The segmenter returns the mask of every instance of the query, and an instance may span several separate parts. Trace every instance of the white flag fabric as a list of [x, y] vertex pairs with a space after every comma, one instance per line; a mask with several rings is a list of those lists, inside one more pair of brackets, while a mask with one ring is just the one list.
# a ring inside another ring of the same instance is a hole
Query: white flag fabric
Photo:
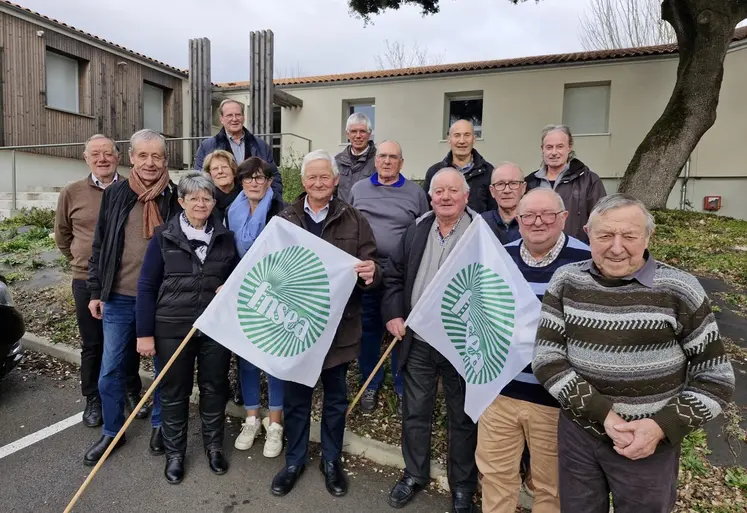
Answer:
[[361, 261], [304, 229], [276, 216], [271, 219], [213, 300], [195, 323], [195, 327], [235, 353], [276, 378], [313, 387], [317, 381], [347, 302], [358, 278], [353, 266]]
[[476, 422], [505, 386], [531, 362], [541, 305], [516, 265], [483, 219], [477, 215], [422, 295], [406, 320], [406, 325], [444, 356], [466, 380], [465, 412]]

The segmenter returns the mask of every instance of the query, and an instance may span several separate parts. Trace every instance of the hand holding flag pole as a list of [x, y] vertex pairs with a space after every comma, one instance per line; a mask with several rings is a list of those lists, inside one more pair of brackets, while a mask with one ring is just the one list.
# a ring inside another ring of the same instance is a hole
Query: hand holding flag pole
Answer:
[[136, 415], [145, 404], [174, 362], [197, 330], [197, 327], [193, 327], [184, 339], [145, 393], [138, 404], [133, 410], [98, 462], [65, 509], [63, 513], [69, 513], [77, 502], [100, 468], [106, 460], [129, 426], [134, 419]]

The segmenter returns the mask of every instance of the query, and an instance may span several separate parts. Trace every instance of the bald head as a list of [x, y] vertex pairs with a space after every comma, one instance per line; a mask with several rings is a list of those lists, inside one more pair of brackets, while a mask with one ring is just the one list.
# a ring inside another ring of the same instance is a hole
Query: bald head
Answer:
[[449, 143], [453, 157], [462, 161], [470, 159], [474, 144], [474, 129], [472, 123], [467, 120], [458, 120], [451, 125], [449, 132]]
[[540, 205], [547, 210], [564, 211], [565, 209], [564, 203], [562, 197], [557, 193], [550, 189], [540, 188], [536, 188], [525, 194], [519, 203], [518, 215], [521, 215], [523, 211], [528, 210], [531, 206]]
[[524, 174], [521, 168], [516, 164], [509, 162], [505, 162], [498, 165], [494, 170], [491, 176], [490, 193], [498, 205], [501, 216], [507, 222], [513, 219], [518, 204], [526, 189], [526, 184], [524, 180]]

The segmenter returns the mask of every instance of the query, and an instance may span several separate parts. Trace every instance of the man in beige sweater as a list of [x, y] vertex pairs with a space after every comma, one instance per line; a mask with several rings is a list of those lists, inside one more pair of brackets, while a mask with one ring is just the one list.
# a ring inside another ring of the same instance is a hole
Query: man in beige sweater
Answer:
[[[72, 288], [81, 340], [81, 393], [87, 399], [82, 421], [86, 426], [93, 427], [102, 425], [101, 399], [97, 388], [103, 351], [103, 332], [102, 321], [93, 317], [88, 308], [90, 297], [86, 284], [88, 273], [88, 260], [91, 255], [93, 237], [104, 189], [119, 179], [117, 168], [120, 158], [119, 151], [114, 141], [103, 134], [95, 134], [86, 143], [83, 156], [91, 172], [87, 177], [64, 188], [59, 196], [55, 222], [55, 238], [57, 246], [70, 263], [73, 271]], [[139, 375], [139, 356], [133, 352], [127, 366], [127, 404], [131, 411], [138, 403], [142, 386]], [[149, 413], [148, 407], [138, 412], [138, 418], [146, 418]]]

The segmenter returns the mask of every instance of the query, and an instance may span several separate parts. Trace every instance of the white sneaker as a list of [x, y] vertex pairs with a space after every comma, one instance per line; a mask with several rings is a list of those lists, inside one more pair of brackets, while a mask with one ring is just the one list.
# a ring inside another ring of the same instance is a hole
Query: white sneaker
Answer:
[[247, 450], [251, 448], [260, 431], [260, 420], [253, 416], [247, 418], [242, 425], [242, 429], [235, 441], [234, 447], [239, 450]]
[[263, 455], [268, 458], [273, 458], [279, 456], [283, 449], [283, 426], [278, 423], [273, 423], [270, 425], [269, 417], [265, 417], [262, 422], [264, 428], [266, 433], [266, 439], [263, 451]]

